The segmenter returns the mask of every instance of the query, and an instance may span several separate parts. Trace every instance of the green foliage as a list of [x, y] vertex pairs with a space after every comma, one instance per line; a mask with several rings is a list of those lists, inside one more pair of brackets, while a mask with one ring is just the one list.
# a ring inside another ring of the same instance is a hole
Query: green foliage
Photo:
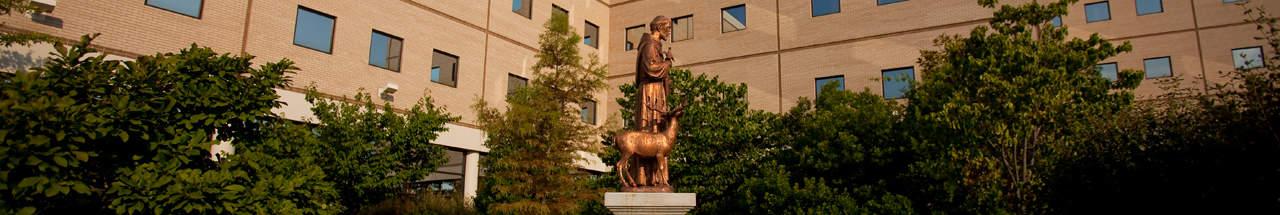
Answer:
[[[1082, 134], [1092, 128], [1091, 123], [1114, 114], [1131, 102], [1133, 96], [1125, 89], [1132, 89], [1142, 79], [1137, 71], [1123, 71], [1116, 83], [1103, 79], [1094, 68], [1101, 61], [1131, 49], [1128, 44], [1115, 46], [1095, 34], [1086, 39], [1067, 39], [1067, 29], [1047, 24], [1051, 18], [1062, 15], [1075, 0], [1058, 0], [1047, 4], [1033, 3], [1000, 6], [989, 26], [977, 26], [967, 37], [944, 36], [935, 41], [941, 50], [923, 51], [920, 62], [924, 80], [908, 93], [907, 119], [920, 150], [933, 158], [913, 165], [920, 178], [938, 182], [938, 186], [927, 188], [918, 197], [933, 196], [923, 205], [940, 205], [949, 210], [977, 213], [1007, 212], [1020, 213], [1038, 213], [1047, 211], [1038, 194], [1044, 190], [1046, 176], [1057, 163], [1058, 151], [1082, 141]], [[994, 8], [998, 1], [982, 0], [981, 5]]]
[[315, 104], [313, 111], [321, 123], [314, 127], [313, 131], [324, 147], [317, 155], [317, 160], [341, 195], [343, 204], [353, 210], [369, 204], [380, 202], [402, 192], [405, 184], [423, 179], [447, 160], [443, 147], [430, 143], [442, 132], [446, 130], [445, 123], [456, 120], [441, 108], [432, 105], [430, 97], [425, 97], [403, 113], [397, 112], [388, 101], [376, 106], [368, 94], [357, 93], [354, 102], [332, 101], [321, 98], [313, 88], [308, 94], [307, 100]]
[[566, 16], [555, 16], [545, 25], [546, 31], [541, 35], [538, 61], [532, 69], [536, 75], [529, 85], [508, 96], [508, 106], [505, 112], [480, 101], [475, 106], [479, 113], [479, 121], [489, 137], [485, 145], [491, 150], [481, 163], [486, 171], [476, 203], [482, 211], [493, 214], [575, 214], [580, 212], [585, 202], [601, 198], [600, 191], [589, 186], [588, 176], [573, 163], [580, 158], [575, 152], [598, 152], [597, 137], [603, 133], [597, 127], [580, 121], [578, 104], [591, 98], [592, 93], [602, 89], [606, 86], [603, 80], [606, 71], [593, 54], [585, 63], [578, 55], [577, 49], [580, 39], [568, 24]]
[[[287, 213], [330, 214], [342, 209], [335, 204], [334, 193], [310, 160], [273, 152], [297, 150], [294, 145], [282, 143], [306, 132], [273, 124], [271, 108], [279, 106], [273, 89], [287, 86], [286, 74], [295, 69], [288, 60], [251, 68], [250, 57], [219, 55], [206, 48], [193, 46], [176, 53], [142, 57], [132, 62], [108, 61], [101, 55], [92, 56], [87, 36], [70, 48], [56, 43], [57, 53], [44, 67], [17, 73], [0, 81], [0, 141], [0, 158], [5, 159], [0, 169], [0, 209], [7, 213], [108, 213]], [[211, 161], [209, 147], [216, 142], [230, 140], [244, 146], [243, 154], [230, 156], [222, 163]]]
[[[33, 33], [22, 33], [0, 32], [0, 45], [7, 47], [15, 44], [20, 45], [28, 45], [39, 42], [51, 42], [58, 41], [54, 38], [45, 34]], [[14, 12], [21, 14], [29, 13], [37, 11], [39, 8], [32, 4], [30, 0], [0, 0], [0, 16], [6, 16]], [[4, 23], [0, 23], [0, 27], [5, 27]]]
[[478, 214], [475, 209], [466, 205], [462, 197], [456, 193], [452, 194], [436, 193], [417, 193], [419, 194], [399, 195], [361, 210], [358, 214], [367, 215], [456, 215]]

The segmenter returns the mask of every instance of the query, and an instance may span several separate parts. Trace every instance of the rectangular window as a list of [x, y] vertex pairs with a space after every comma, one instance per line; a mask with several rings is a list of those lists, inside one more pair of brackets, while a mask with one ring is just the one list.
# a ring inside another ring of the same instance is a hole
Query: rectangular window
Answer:
[[398, 72], [400, 71], [400, 67], [403, 41], [402, 39], [376, 30], [372, 31], [369, 59], [369, 64], [374, 66]]
[[727, 7], [722, 9], [722, 33], [738, 31], [743, 30], [747, 28], [747, 22], [746, 9], [745, 4], [741, 5]]
[[1062, 25], [1062, 18], [1061, 16], [1057, 16], [1052, 19], [1051, 18], [1050, 24], [1053, 26], [1057, 27], [1061, 27]]
[[884, 5], [896, 3], [907, 1], [908, 0], [877, 0], [877, 5]]
[[1163, 12], [1163, 4], [1162, 0], [1136, 0], [1137, 13], [1139, 16], [1144, 15], [1159, 13]]
[[1224, 0], [1221, 2], [1226, 3], [1232, 3], [1247, 2], [1247, 0]]
[[624, 50], [629, 51], [638, 48], [640, 42], [642, 38], [647, 32], [644, 25], [639, 25], [627, 28], [626, 28], [625, 32], [626, 36], [626, 41], [624, 45]]
[[1166, 56], [1167, 57], [1150, 58], [1144, 60], [1144, 69], [1146, 73], [1146, 78], [1150, 79], [1155, 78], [1169, 77], [1172, 76], [1172, 70], [1170, 58]]
[[512, 11], [515, 13], [530, 19], [532, 14], [531, 11], [532, 0], [512, 0]]
[[840, 4], [840, 0], [811, 0], [811, 16], [815, 17], [837, 13], [841, 12]]
[[1110, 14], [1108, 1], [1102, 1], [1100, 2], [1090, 3], [1085, 5], [1085, 13], [1087, 22], [1091, 23], [1093, 22], [1106, 21], [1111, 19]]
[[433, 50], [433, 54], [431, 70], [431, 81], [453, 87], [456, 87], [457, 81], [457, 74], [459, 58], [457, 56], [437, 50]]
[[552, 15], [553, 17], [557, 15], [565, 16], [567, 19], [569, 16], [569, 11], [558, 6], [553, 4], [552, 7], [553, 5]]
[[585, 25], [585, 32], [583, 37], [583, 41], [585, 44], [598, 49], [599, 34], [599, 30], [598, 26], [586, 20]]
[[673, 36], [672, 41], [682, 41], [686, 40], [693, 39], [693, 24], [692, 15], [687, 15], [673, 19], [673, 29], [672, 34]]
[[528, 79], [513, 74], [509, 74], [508, 78], [507, 87], [507, 95], [513, 94], [519, 89], [526, 87], [528, 83]]
[[202, 14], [203, 0], [145, 0], [146, 5], [158, 8], [177, 13], [196, 18], [201, 18]]
[[294, 44], [303, 47], [308, 48], [326, 53], [332, 53], [332, 47], [335, 22], [335, 17], [302, 7], [298, 7], [295, 23]]
[[1250, 47], [1246, 48], [1232, 49], [1232, 53], [1235, 69], [1250, 69], [1262, 67], [1265, 65], [1262, 49], [1261, 47]]
[[1096, 71], [1097, 69], [1101, 76], [1111, 81], [1116, 81], [1118, 78], [1118, 67], [1116, 63], [1106, 63], [1104, 64], [1100, 64], [1096, 66]]
[[882, 70], [883, 94], [884, 99], [896, 99], [904, 97], [906, 92], [910, 89], [911, 83], [914, 79], [914, 67], [904, 67], [906, 68], [901, 68]]
[[818, 78], [815, 79], [815, 96], [822, 95], [822, 90], [827, 84], [831, 84], [836, 85], [835, 88], [837, 90], [844, 90], [844, 79], [843, 75], [836, 75], [838, 76], [833, 76]]
[[580, 116], [583, 122], [588, 123], [593, 125], [596, 124], [596, 102], [588, 99], [584, 99], [584, 101], [581, 106]]

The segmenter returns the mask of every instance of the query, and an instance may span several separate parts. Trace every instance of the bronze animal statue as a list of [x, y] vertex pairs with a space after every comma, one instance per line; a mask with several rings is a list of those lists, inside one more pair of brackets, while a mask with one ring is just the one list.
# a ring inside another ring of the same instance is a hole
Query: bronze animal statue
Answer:
[[668, 180], [667, 157], [675, 146], [677, 132], [679, 128], [678, 118], [683, 115], [684, 105], [663, 114], [667, 125], [663, 130], [657, 132], [635, 131], [625, 131], [614, 136], [615, 146], [620, 152], [621, 157], [616, 166], [623, 187], [639, 187], [647, 184], [637, 184], [634, 177], [629, 178], [631, 165], [628, 161], [633, 157], [650, 158], [655, 158], [657, 162], [657, 168], [652, 178], [653, 183], [648, 186], [669, 186]]

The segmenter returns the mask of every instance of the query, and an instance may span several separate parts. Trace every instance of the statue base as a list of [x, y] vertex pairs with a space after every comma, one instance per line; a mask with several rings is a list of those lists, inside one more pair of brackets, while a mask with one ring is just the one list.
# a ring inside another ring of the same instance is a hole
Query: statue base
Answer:
[[617, 192], [606, 192], [604, 200], [604, 204], [612, 212], [619, 215], [636, 214], [686, 214], [696, 206], [696, 193], [653, 193]]
[[628, 187], [624, 187], [620, 190], [623, 192], [650, 193], [671, 193], [675, 191], [671, 186], [667, 185], [656, 185], [654, 186], [648, 186]]

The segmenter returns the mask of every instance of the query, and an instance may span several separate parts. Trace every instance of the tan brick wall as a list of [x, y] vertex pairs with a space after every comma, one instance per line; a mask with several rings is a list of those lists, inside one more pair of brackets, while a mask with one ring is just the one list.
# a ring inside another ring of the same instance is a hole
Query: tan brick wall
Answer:
[[52, 13], [34, 16], [26, 14], [13, 13], [0, 19], [7, 27], [44, 33], [63, 38], [77, 39], [86, 34], [102, 33], [94, 42], [98, 45], [120, 49], [137, 54], [150, 54], [162, 52], [174, 52], [180, 49], [189, 47], [192, 43], [210, 47], [219, 52], [239, 53], [243, 38], [243, 26], [247, 1], [223, 1], [209, 0], [204, 2], [204, 9], [200, 18], [195, 18], [146, 5], [144, 0], [111, 1], [97, 0], [61, 0]]

